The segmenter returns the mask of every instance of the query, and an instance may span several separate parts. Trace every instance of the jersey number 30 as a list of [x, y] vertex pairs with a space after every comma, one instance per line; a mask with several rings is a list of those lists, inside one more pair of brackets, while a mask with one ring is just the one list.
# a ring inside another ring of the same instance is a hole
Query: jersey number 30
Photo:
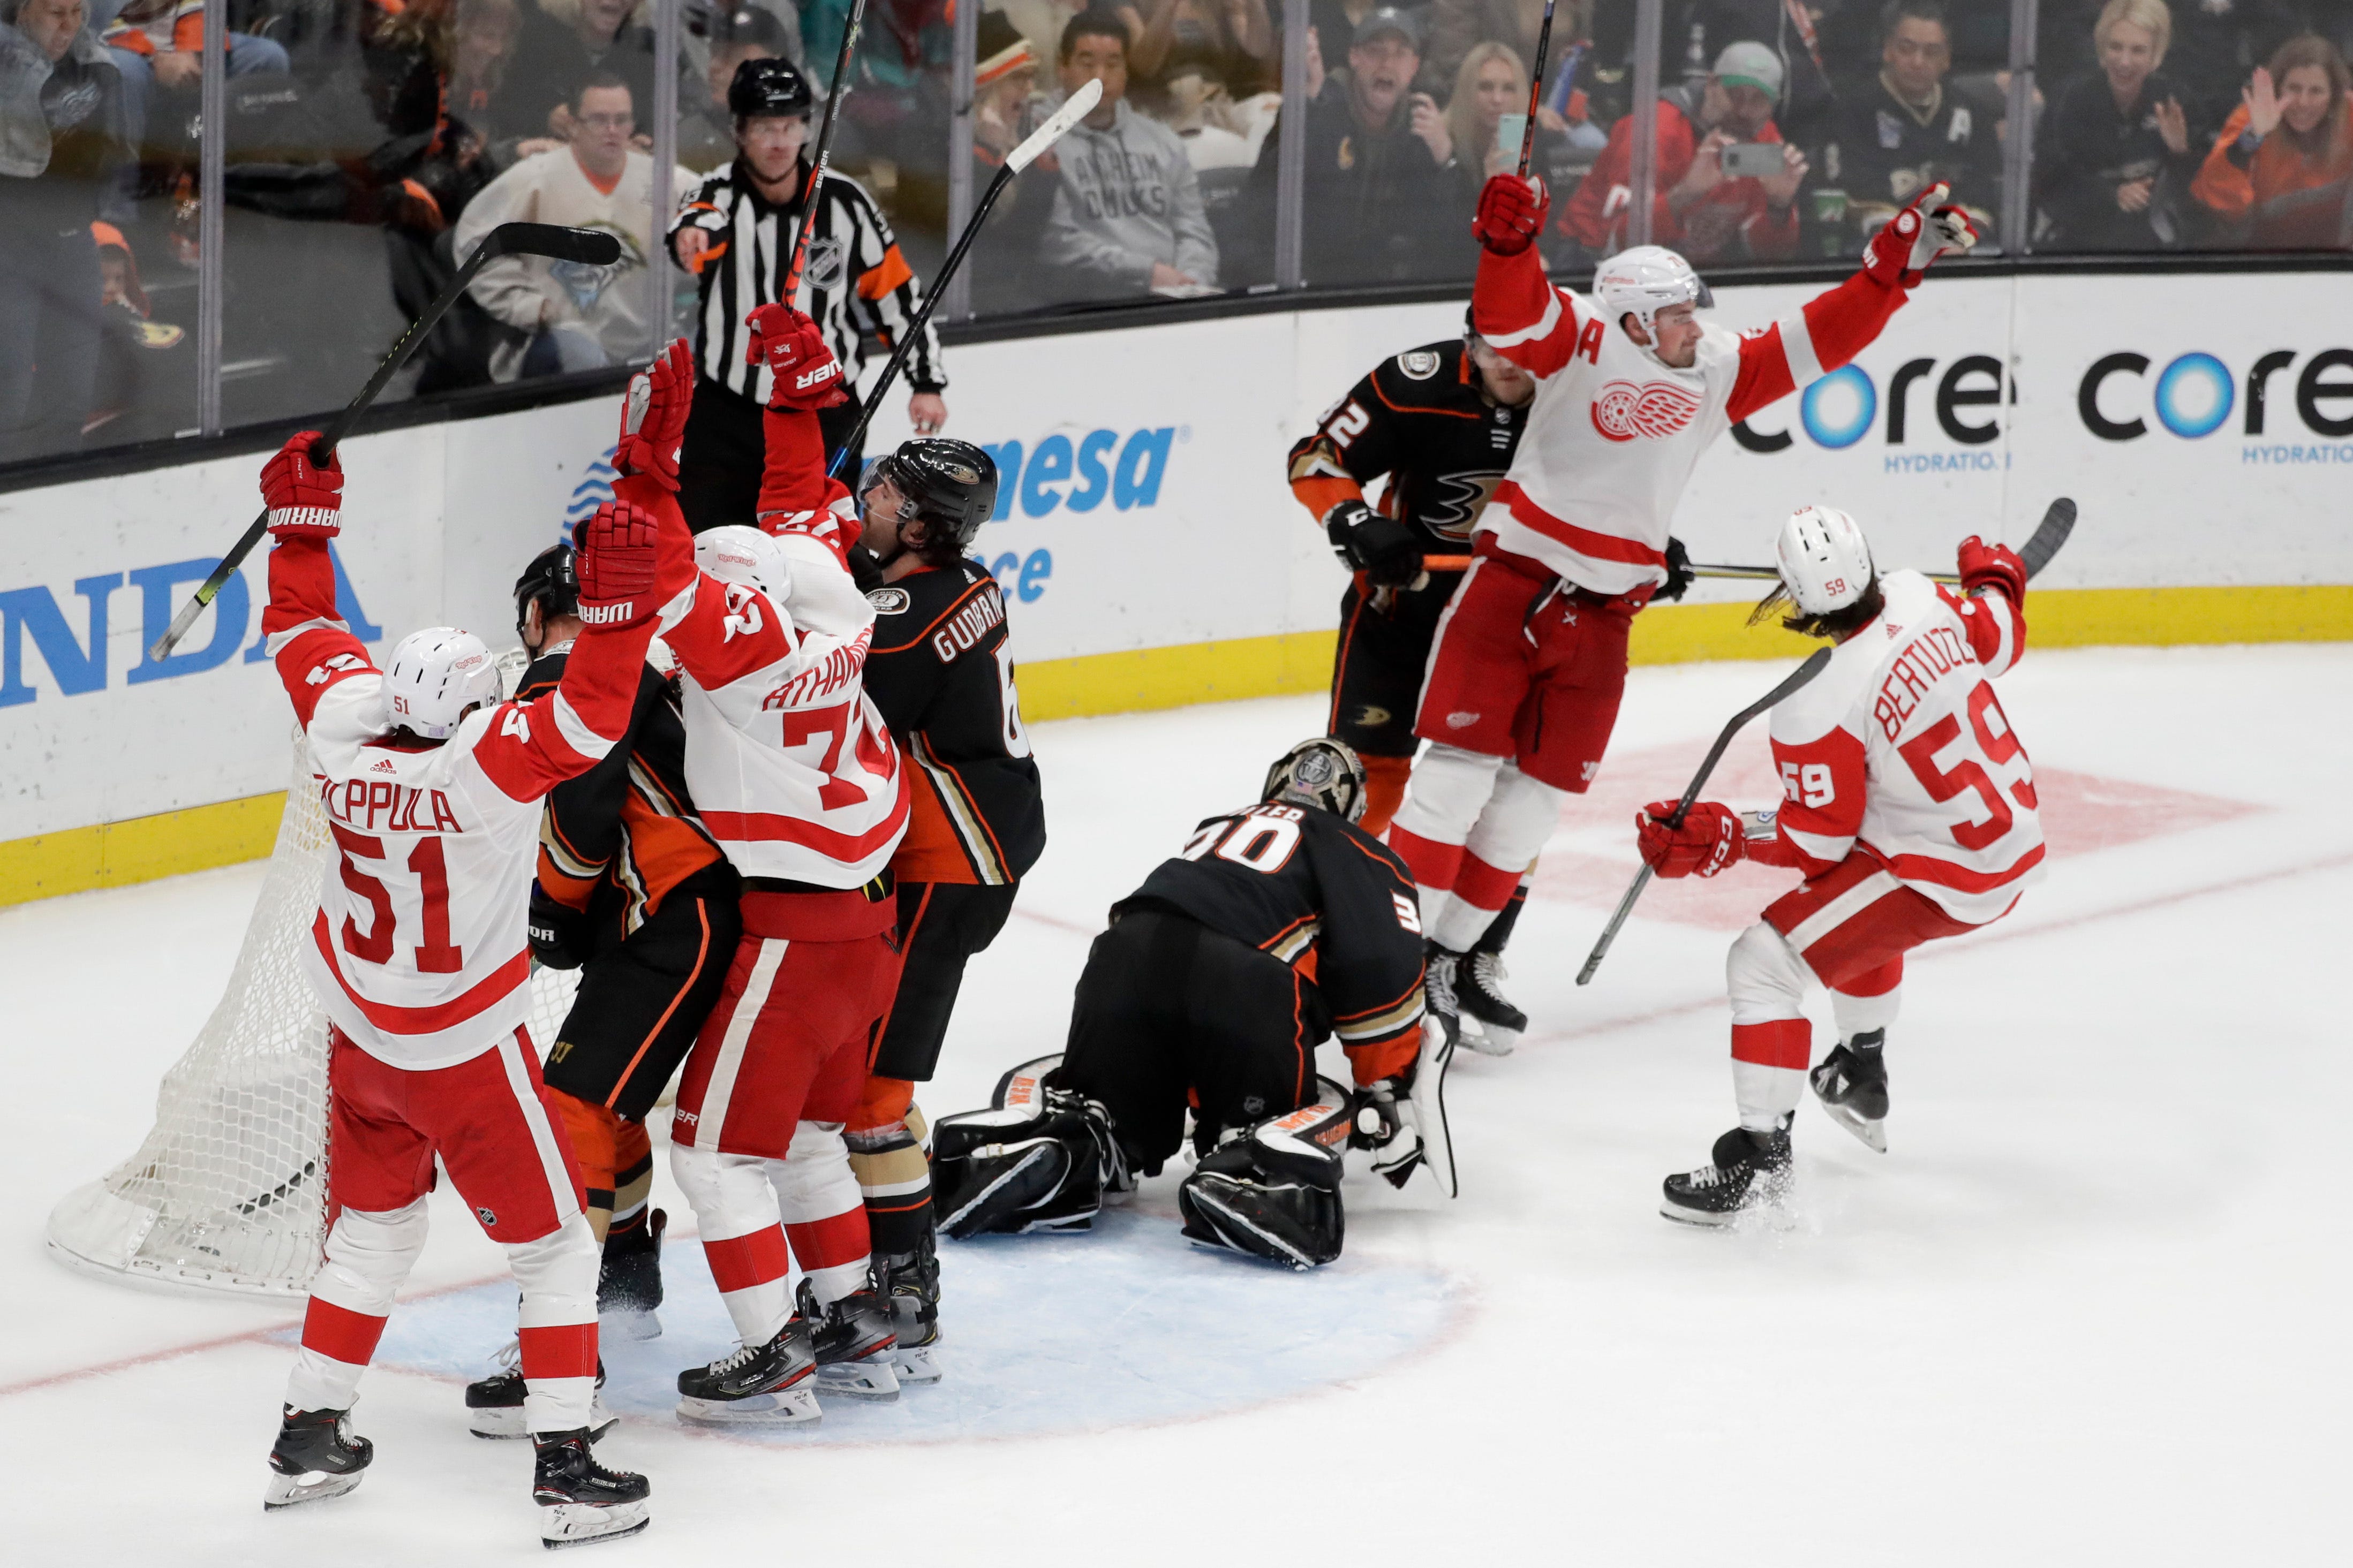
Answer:
[[1181, 852], [1182, 858], [1198, 861], [1214, 851], [1218, 858], [1271, 876], [1282, 868], [1294, 852], [1302, 832], [1296, 816], [1250, 815], [1231, 820], [1214, 821], [1198, 829]]

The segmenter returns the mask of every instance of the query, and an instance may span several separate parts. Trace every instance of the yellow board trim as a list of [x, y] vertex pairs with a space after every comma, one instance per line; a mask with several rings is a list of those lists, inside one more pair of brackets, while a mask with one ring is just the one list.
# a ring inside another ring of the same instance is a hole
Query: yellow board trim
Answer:
[[[1031, 721], [1327, 690], [1337, 634], [1324, 630], [1023, 663], [1018, 671], [1023, 714]], [[2043, 590], [2030, 595], [2030, 647], [2353, 641], [2353, 585]], [[271, 852], [286, 797], [277, 793], [0, 843], [0, 907], [96, 888], [117, 886], [260, 858]], [[1636, 617], [1629, 656], [1634, 664], [1789, 658], [1805, 650], [1807, 641], [1777, 626], [1748, 628], [1746, 604], [1658, 606]]]

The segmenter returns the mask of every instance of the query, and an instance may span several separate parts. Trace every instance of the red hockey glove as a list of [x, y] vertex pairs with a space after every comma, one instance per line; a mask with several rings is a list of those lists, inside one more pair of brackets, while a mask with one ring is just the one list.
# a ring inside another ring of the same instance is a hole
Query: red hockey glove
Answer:
[[1661, 800], [1647, 806], [1637, 815], [1638, 848], [1641, 858], [1661, 878], [1712, 877], [1744, 857], [1746, 838], [1740, 816], [1720, 803], [1695, 802], [1678, 827], [1666, 826], [1679, 803]]
[[303, 431], [291, 437], [264, 467], [259, 486], [269, 512], [269, 531], [277, 538], [302, 537], [330, 539], [339, 534], [341, 494], [344, 479], [337, 458], [331, 454], [323, 466], [312, 462], [311, 446], [323, 438], [318, 431]]
[[2027, 580], [2025, 569], [2019, 556], [2004, 544], [1987, 545], [1975, 534], [1963, 541], [1957, 549], [1957, 567], [1965, 595], [1991, 584], [2007, 592], [2013, 605], [2021, 605]]
[[1950, 186], [1941, 182], [1924, 190], [1891, 219], [1865, 247], [1862, 270], [1884, 285], [1910, 289], [1921, 281], [1926, 270], [1941, 254], [1968, 251], [1978, 238], [1974, 224], [1963, 209], [1946, 204]]
[[659, 608], [657, 592], [658, 526], [654, 517], [627, 501], [608, 501], [576, 532], [579, 617], [589, 628], [626, 628], [654, 616]]
[[776, 409], [812, 413], [845, 402], [848, 395], [841, 369], [811, 317], [779, 303], [757, 307], [746, 320], [750, 337], [746, 363], [764, 365], [773, 373], [774, 385], [768, 406]]
[[693, 394], [694, 374], [691, 354], [684, 339], [674, 341], [629, 383], [614, 464], [620, 476], [646, 476], [673, 493], [679, 489], [678, 460]]
[[1483, 248], [1499, 256], [1514, 256], [1525, 251], [1544, 227], [1550, 202], [1543, 180], [1532, 175], [1524, 179], [1515, 174], [1498, 174], [1490, 178], [1481, 191], [1472, 226], [1473, 236]]

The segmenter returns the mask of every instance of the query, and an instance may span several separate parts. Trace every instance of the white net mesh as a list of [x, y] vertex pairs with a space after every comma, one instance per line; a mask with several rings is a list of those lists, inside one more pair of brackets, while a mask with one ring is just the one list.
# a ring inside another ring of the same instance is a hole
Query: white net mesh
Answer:
[[[327, 1023], [296, 960], [311, 921], [332, 844], [302, 745], [297, 742], [291, 790], [266, 879], [225, 993], [188, 1050], [163, 1079], [153, 1127], [136, 1153], [100, 1180], [71, 1192], [49, 1216], [48, 1240], [70, 1260], [129, 1277], [266, 1296], [304, 1294], [316, 1269], [324, 1236], [327, 1089]], [[536, 1043], [553, 1040], [576, 991], [578, 973], [537, 968], [530, 1028]]]

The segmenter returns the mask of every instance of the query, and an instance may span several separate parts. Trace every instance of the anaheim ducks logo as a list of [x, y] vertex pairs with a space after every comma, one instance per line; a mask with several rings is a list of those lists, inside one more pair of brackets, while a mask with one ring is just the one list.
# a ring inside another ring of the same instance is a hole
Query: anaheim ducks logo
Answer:
[[1658, 440], [1678, 434], [1692, 423], [1703, 405], [1699, 396], [1673, 384], [1653, 382], [1640, 385], [1621, 380], [1607, 384], [1594, 398], [1589, 410], [1594, 426], [1604, 438], [1620, 443], [1639, 436]]

